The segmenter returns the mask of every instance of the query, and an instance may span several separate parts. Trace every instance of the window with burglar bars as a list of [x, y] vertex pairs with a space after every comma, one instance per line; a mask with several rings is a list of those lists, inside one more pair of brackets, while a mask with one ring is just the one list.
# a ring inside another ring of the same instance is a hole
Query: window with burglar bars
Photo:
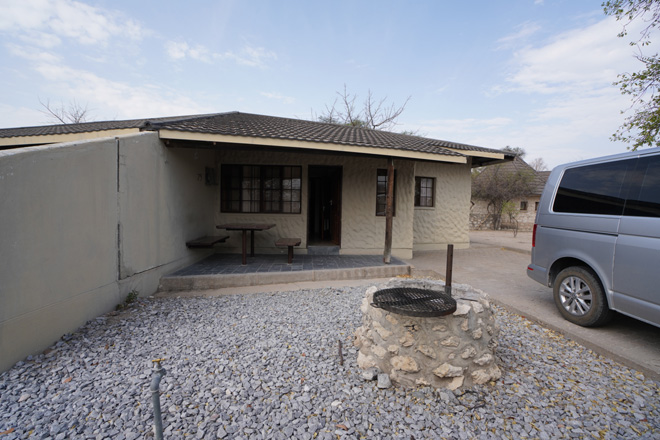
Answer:
[[[387, 196], [387, 169], [377, 169], [377, 195], [376, 216], [386, 216]], [[394, 188], [393, 207], [393, 211], [392, 215], [395, 215], [396, 201], [396, 169], [394, 175], [394, 180], [393, 184]]]
[[435, 179], [426, 177], [415, 177], [415, 196], [414, 207], [434, 207], [434, 183]]
[[301, 182], [302, 168], [298, 166], [231, 165], [222, 165], [221, 211], [225, 212], [248, 213], [301, 213]]

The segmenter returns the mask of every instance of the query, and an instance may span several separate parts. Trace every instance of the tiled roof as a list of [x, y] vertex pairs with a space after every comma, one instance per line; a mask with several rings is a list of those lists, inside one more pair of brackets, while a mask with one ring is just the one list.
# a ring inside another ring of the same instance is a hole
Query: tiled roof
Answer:
[[469, 151], [494, 152], [500, 151], [475, 146], [421, 137], [356, 127], [303, 120], [259, 115], [246, 113], [233, 112], [186, 120], [157, 123], [153, 124], [154, 128], [162, 128], [172, 130], [226, 135], [314, 142], [350, 145], [383, 148], [391, 148], [440, 154], [461, 155], [446, 149], [453, 149]]
[[488, 178], [495, 173], [500, 173], [511, 174], [519, 172], [526, 172], [533, 175], [533, 180], [531, 186], [533, 196], [541, 194], [550, 173], [549, 171], [536, 171], [520, 157], [516, 156], [513, 161], [502, 163], [492, 167], [485, 168], [475, 179], [481, 179]]
[[309, 142], [380, 148], [454, 156], [464, 156], [459, 152], [488, 153], [503, 153], [502, 151], [464, 144], [422, 137], [356, 127], [303, 120], [236, 112], [160, 118], [94, 122], [4, 129], [0, 129], [0, 138], [57, 135], [135, 128], [143, 130], [168, 130], [184, 132]]
[[145, 119], [121, 120], [102, 121], [67, 124], [62, 124], [39, 126], [0, 129], [0, 138], [5, 138], [31, 136], [42, 136], [81, 133], [123, 129], [138, 128], [144, 127], [147, 122], [156, 122], [172, 120], [180, 120], [192, 117], [199, 117], [200, 115], [188, 116], [168, 117]]
[[551, 171], [537, 171], [536, 173], [534, 193], [535, 194], [541, 195]]

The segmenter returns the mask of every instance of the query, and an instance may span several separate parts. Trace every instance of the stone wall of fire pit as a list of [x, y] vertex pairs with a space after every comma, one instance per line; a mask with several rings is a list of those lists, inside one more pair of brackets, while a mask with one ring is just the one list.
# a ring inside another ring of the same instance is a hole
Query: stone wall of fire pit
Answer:
[[438, 281], [393, 279], [383, 286], [369, 288], [362, 303], [363, 323], [356, 331], [355, 345], [359, 348], [357, 361], [360, 368], [367, 369], [375, 367], [389, 375], [392, 382], [404, 387], [429, 386], [454, 390], [460, 387], [486, 383], [500, 378], [501, 374], [494, 352], [499, 331], [494, 318], [493, 311], [486, 295], [465, 285], [453, 285], [452, 296], [457, 302], [456, 311], [450, 315], [428, 318], [404, 316], [371, 306], [374, 293], [378, 290], [393, 287], [411, 287], [444, 291], [444, 284]]

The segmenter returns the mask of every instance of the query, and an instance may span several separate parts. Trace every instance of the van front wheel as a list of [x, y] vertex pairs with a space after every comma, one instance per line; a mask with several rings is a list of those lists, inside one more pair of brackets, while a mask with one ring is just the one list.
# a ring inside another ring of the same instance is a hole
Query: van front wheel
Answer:
[[593, 327], [605, 324], [612, 319], [612, 313], [608, 306], [601, 283], [591, 271], [583, 267], [567, 267], [559, 273], [554, 283], [553, 290], [555, 303], [562, 316], [569, 321], [584, 327]]

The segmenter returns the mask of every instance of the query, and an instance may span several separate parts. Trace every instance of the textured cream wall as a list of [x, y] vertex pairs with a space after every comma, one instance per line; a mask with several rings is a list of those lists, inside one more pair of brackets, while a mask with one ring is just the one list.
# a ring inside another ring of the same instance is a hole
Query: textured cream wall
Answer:
[[419, 207], [414, 209], [414, 250], [439, 250], [446, 249], [446, 244], [453, 244], [457, 248], [469, 248], [468, 224], [470, 205], [471, 188], [470, 169], [469, 165], [449, 164], [441, 164], [426, 162], [417, 162], [415, 168], [415, 176], [435, 178], [435, 194], [434, 207], [430, 208]]
[[214, 232], [213, 217], [217, 204], [217, 187], [204, 185], [204, 167], [214, 165], [214, 153], [207, 150], [168, 149], [159, 141], [156, 133], [145, 133], [126, 137], [0, 151], [0, 372], [27, 355], [41, 351], [66, 333], [74, 330], [88, 320], [108, 311], [124, 300], [129, 291], [135, 289], [145, 296], [156, 290], [161, 276], [205, 256], [204, 252], [187, 250], [184, 241]]
[[[301, 165], [303, 174], [302, 195], [302, 208], [300, 214], [241, 214], [221, 213], [219, 205], [220, 193], [218, 187], [216, 224], [236, 222], [257, 222], [276, 223], [276, 227], [269, 230], [255, 233], [255, 252], [274, 253], [286, 252], [286, 249], [279, 249], [274, 246], [274, 241], [279, 237], [300, 237], [303, 241], [298, 252], [304, 253], [306, 248], [307, 224], [308, 186], [307, 174], [309, 165], [341, 166], [343, 171], [342, 188], [342, 209], [341, 254], [379, 254], [383, 252], [385, 237], [385, 218], [376, 216], [376, 188], [377, 168], [387, 168], [387, 159], [376, 159], [353, 156], [346, 156], [307, 154], [295, 154], [276, 152], [265, 155], [261, 152], [247, 151], [217, 151], [218, 171], [221, 164]], [[397, 170], [396, 207], [396, 215], [393, 222], [393, 240], [392, 251], [393, 255], [402, 258], [412, 258], [412, 229], [414, 185], [414, 161], [394, 161]], [[239, 232], [231, 232], [231, 239], [221, 248], [223, 252], [240, 252], [241, 240]]]

